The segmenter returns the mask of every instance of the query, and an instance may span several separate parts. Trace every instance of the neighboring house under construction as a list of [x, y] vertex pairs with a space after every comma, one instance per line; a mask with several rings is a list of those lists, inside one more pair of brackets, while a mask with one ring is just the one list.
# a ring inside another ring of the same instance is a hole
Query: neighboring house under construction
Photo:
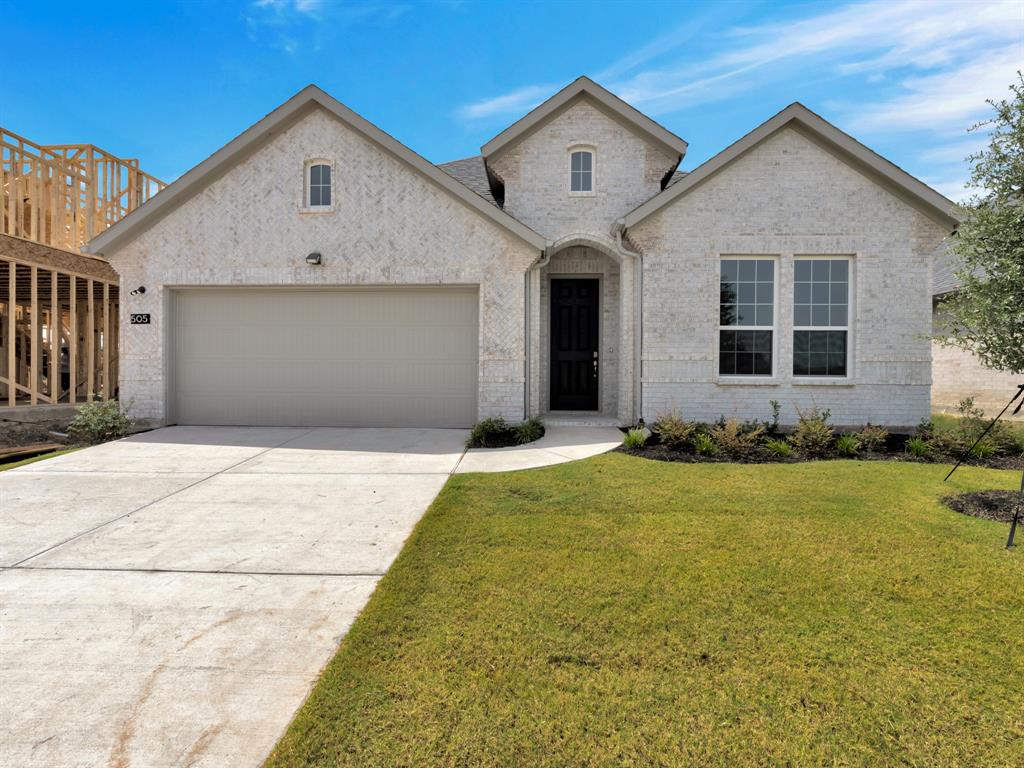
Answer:
[[124, 217], [166, 185], [141, 170], [137, 159], [122, 159], [92, 145], [39, 145], [0, 127], [0, 406], [7, 406], [87, 402], [116, 395], [118, 370], [119, 283], [117, 274], [104, 259], [81, 253], [81, 245]]

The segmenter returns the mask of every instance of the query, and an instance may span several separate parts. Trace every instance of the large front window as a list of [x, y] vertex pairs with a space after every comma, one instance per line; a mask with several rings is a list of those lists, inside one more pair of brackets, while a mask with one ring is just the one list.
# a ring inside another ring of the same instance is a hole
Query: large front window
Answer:
[[721, 262], [719, 342], [719, 374], [725, 376], [771, 376], [773, 372], [775, 280], [775, 260], [770, 258], [724, 258]]
[[799, 258], [794, 261], [793, 376], [828, 377], [845, 377], [848, 373], [848, 359], [850, 312], [850, 260], [846, 258]]

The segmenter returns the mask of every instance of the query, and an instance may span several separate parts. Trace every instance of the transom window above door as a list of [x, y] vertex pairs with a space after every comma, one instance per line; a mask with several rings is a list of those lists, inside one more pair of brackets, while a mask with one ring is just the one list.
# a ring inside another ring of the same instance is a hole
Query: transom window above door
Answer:
[[719, 376], [769, 376], [773, 375], [775, 279], [775, 260], [771, 258], [723, 258], [721, 262], [719, 340]]
[[306, 207], [312, 209], [329, 209], [332, 205], [332, 166], [325, 161], [313, 161], [307, 165], [305, 199]]
[[570, 192], [580, 194], [592, 193], [594, 189], [594, 152], [589, 149], [573, 149], [570, 154]]

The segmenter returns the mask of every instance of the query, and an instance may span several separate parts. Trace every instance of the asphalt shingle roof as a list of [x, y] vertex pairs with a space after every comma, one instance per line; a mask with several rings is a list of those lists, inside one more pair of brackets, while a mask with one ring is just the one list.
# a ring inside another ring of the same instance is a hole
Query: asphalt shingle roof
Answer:
[[484, 162], [482, 156], [471, 157], [440, 164], [436, 166], [493, 205], [498, 205], [491, 191]]

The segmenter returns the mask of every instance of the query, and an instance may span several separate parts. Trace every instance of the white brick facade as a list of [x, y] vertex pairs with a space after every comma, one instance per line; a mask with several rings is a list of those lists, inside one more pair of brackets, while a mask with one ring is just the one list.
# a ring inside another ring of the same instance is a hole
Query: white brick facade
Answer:
[[[121, 394], [139, 418], [162, 421], [165, 411], [165, 293], [167, 286], [468, 284], [480, 286], [480, 378], [478, 398], [480, 415], [522, 418], [524, 398], [524, 273], [541, 253], [478, 214], [379, 147], [319, 109], [305, 117], [114, 254], [110, 260], [121, 276], [126, 301], [122, 301]], [[328, 158], [335, 162], [335, 205], [332, 213], [302, 213], [304, 164], [310, 158]], [[130, 326], [128, 313], [150, 312], [153, 324]], [[323, 267], [307, 267], [303, 257], [312, 250], [323, 253]], [[145, 285], [145, 295], [129, 296], [129, 290]]]
[[[931, 252], [948, 232], [942, 227], [795, 130], [786, 127], [687, 194], [630, 230], [630, 237], [644, 253], [643, 356], [643, 413], [648, 420], [676, 407], [689, 419], [712, 420], [722, 417], [768, 418], [772, 399], [781, 402], [783, 423], [794, 423], [797, 408], [827, 408], [838, 425], [873, 423], [912, 427], [930, 413]], [[792, 377], [792, 280], [794, 255], [848, 255], [853, 257], [852, 368], [848, 382], [817, 383]], [[775, 374], [769, 383], [730, 383], [717, 377], [718, 263], [722, 255], [770, 255], [778, 258]]]
[[[1024, 383], [1024, 375], [1016, 376], [1007, 372], [994, 370], [984, 367], [976, 356], [962, 348], [945, 346], [933, 341], [932, 348], [933, 382], [931, 396], [933, 410], [941, 412], [955, 412], [960, 401], [966, 398], [974, 398], [975, 406], [982, 408], [988, 415], [995, 416], [1009, 401], [1017, 386]], [[1003, 417], [1024, 421], [1024, 412], [1014, 417], [1010, 412]]]
[[[121, 391], [139, 417], [161, 421], [166, 411], [166, 291], [172, 287], [229, 286], [475, 285], [479, 287], [479, 417], [549, 413], [549, 281], [556, 276], [592, 276], [600, 279], [600, 412], [626, 423], [679, 409], [687, 419], [768, 418], [771, 399], [781, 402], [783, 423], [794, 423], [798, 408], [829, 408], [837, 425], [876, 423], [910, 428], [931, 411], [931, 257], [948, 228], [791, 125], [777, 131], [654, 212], [637, 216], [621, 246], [616, 239], [616, 222], [661, 192], [661, 182], [679, 161], [672, 149], [581, 97], [484, 158], [504, 186], [504, 211], [544, 237], [506, 226], [440, 186], [365, 134], [322, 108], [310, 111], [108, 256], [122, 277]], [[793, 258], [813, 255], [848, 256], [852, 259], [850, 373], [845, 380], [796, 380], [792, 374]], [[729, 256], [770, 256], [776, 260], [774, 375], [768, 380], [726, 380], [717, 376], [719, 261]], [[334, 209], [323, 214], [303, 211], [304, 166], [316, 157], [334, 165]], [[569, 152], [580, 145], [595, 151], [593, 195], [569, 193]], [[637, 346], [637, 288], [642, 288], [642, 351]], [[150, 312], [152, 325], [131, 326], [128, 314]], [[303, 258], [314, 250], [324, 255], [322, 267], [307, 266]], [[147, 287], [145, 295], [129, 295], [138, 285]], [[635, 367], [641, 352], [642, 384]], [[536, 243], [549, 242], [545, 255]]]
[[[577, 102], [529, 135], [486, 160], [489, 166], [503, 180], [505, 188], [504, 210], [554, 242], [572, 233], [585, 233], [607, 239], [615, 220], [661, 191], [660, 180], [679, 161], [587, 102]], [[569, 190], [569, 153], [573, 147], [589, 147], [595, 153], [594, 190], [592, 195], [570, 195]]]

